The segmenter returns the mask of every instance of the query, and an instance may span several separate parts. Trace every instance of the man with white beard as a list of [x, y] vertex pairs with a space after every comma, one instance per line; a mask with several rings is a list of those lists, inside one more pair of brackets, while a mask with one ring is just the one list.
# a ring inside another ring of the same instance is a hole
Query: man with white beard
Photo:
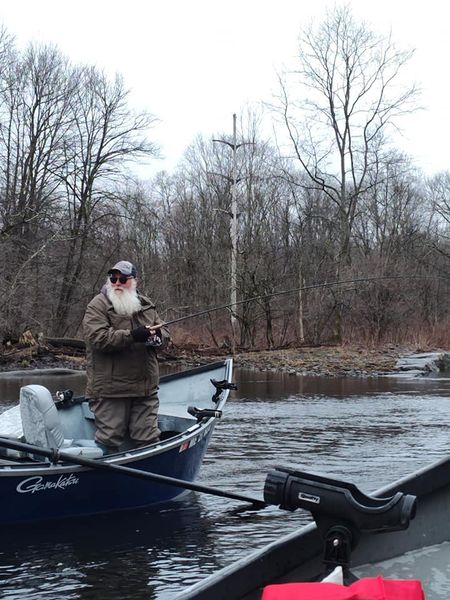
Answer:
[[107, 453], [117, 452], [128, 434], [134, 447], [146, 446], [159, 440], [160, 433], [157, 422], [159, 403], [158, 394], [159, 372], [156, 350], [166, 345], [169, 339], [169, 332], [164, 326], [155, 330], [151, 327], [163, 323], [158, 314], [152, 301], [137, 291], [137, 272], [135, 266], [127, 261], [120, 261], [108, 271], [108, 278], [100, 293], [93, 298], [87, 307], [83, 322], [83, 327], [86, 344], [87, 374], [86, 397], [95, 416], [96, 433], [95, 438], [98, 445]]

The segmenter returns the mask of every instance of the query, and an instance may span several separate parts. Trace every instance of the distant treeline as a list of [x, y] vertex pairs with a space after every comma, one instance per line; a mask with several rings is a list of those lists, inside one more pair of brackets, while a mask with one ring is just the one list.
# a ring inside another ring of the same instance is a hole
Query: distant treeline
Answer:
[[[154, 298], [161, 316], [168, 320], [229, 302], [230, 278], [232, 195], [237, 202], [237, 257], [236, 284], [238, 300], [338, 280], [359, 280], [342, 286], [327, 286], [242, 304], [236, 309], [238, 345], [247, 348], [330, 342], [410, 342], [447, 346], [450, 342], [449, 298], [450, 284], [450, 172], [427, 178], [393, 146], [390, 131], [402, 114], [415, 109], [416, 89], [402, 89], [398, 77], [411, 54], [396, 50], [389, 39], [378, 39], [365, 27], [355, 23], [349, 10], [336, 8], [317, 29], [304, 30], [299, 47], [298, 70], [279, 79], [280, 93], [269, 110], [278, 136], [268, 140], [261, 132], [261, 113], [250, 109], [239, 121], [237, 142], [226, 133], [194, 140], [174, 173], [163, 172], [144, 182], [130, 176], [129, 163], [157, 157], [157, 140], [151, 140], [152, 115], [132, 111], [128, 92], [120, 76], [112, 80], [95, 67], [72, 65], [55, 47], [31, 45], [20, 52], [6, 30], [0, 36], [0, 339], [17, 339], [24, 330], [53, 337], [77, 337], [86, 304], [101, 287], [109, 267], [118, 259], [132, 260], [139, 269], [141, 289]], [[231, 344], [229, 313], [225, 311], [181, 323], [173, 329], [175, 343]], [[398, 279], [360, 280], [395, 275]]]

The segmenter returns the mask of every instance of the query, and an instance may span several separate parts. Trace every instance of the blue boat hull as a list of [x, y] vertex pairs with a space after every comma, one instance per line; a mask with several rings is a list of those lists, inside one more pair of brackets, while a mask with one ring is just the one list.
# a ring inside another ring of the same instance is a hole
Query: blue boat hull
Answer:
[[[184, 488], [136, 478], [112, 471], [101, 471], [80, 466], [43, 463], [11, 465], [0, 467], [0, 496], [1, 502], [0, 523], [8, 523], [70, 517], [132, 509], [170, 501], [187, 492]], [[145, 449], [133, 450], [108, 458], [108, 462], [191, 482], [196, 479], [217, 418], [210, 418], [198, 424], [193, 420], [193, 426], [173, 438]], [[227, 379], [231, 379], [231, 362], [225, 361], [220, 369], [205, 369], [205, 375], [225, 375]], [[222, 408], [226, 401], [227, 390], [220, 401], [218, 408]], [[177, 381], [177, 377], [171, 376], [168, 383]], [[192, 370], [193, 375], [203, 371]], [[186, 378], [187, 373], [179, 375]]]

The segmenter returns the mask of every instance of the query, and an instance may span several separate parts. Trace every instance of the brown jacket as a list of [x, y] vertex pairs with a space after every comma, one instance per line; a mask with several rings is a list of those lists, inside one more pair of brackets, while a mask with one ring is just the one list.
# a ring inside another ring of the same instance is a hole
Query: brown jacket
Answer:
[[[93, 298], [87, 307], [83, 322], [83, 329], [86, 342], [87, 374], [86, 398], [142, 397], [148, 395], [151, 387], [159, 384], [159, 370], [155, 347], [146, 347], [142, 342], [134, 342], [130, 331], [138, 326], [159, 324], [163, 322], [158, 315], [152, 302], [147, 297], [139, 295], [142, 309], [130, 317], [117, 314], [107, 296], [102, 292]], [[169, 331], [164, 327], [160, 329], [163, 347], [169, 339]]]

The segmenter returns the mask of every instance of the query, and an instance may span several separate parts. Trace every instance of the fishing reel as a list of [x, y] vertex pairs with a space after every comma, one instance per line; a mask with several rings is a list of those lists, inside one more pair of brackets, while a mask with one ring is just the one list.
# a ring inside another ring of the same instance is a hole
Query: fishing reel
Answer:
[[154, 334], [147, 339], [145, 343], [145, 346], [150, 347], [159, 347], [162, 345], [162, 341], [160, 337], [156, 334]]

